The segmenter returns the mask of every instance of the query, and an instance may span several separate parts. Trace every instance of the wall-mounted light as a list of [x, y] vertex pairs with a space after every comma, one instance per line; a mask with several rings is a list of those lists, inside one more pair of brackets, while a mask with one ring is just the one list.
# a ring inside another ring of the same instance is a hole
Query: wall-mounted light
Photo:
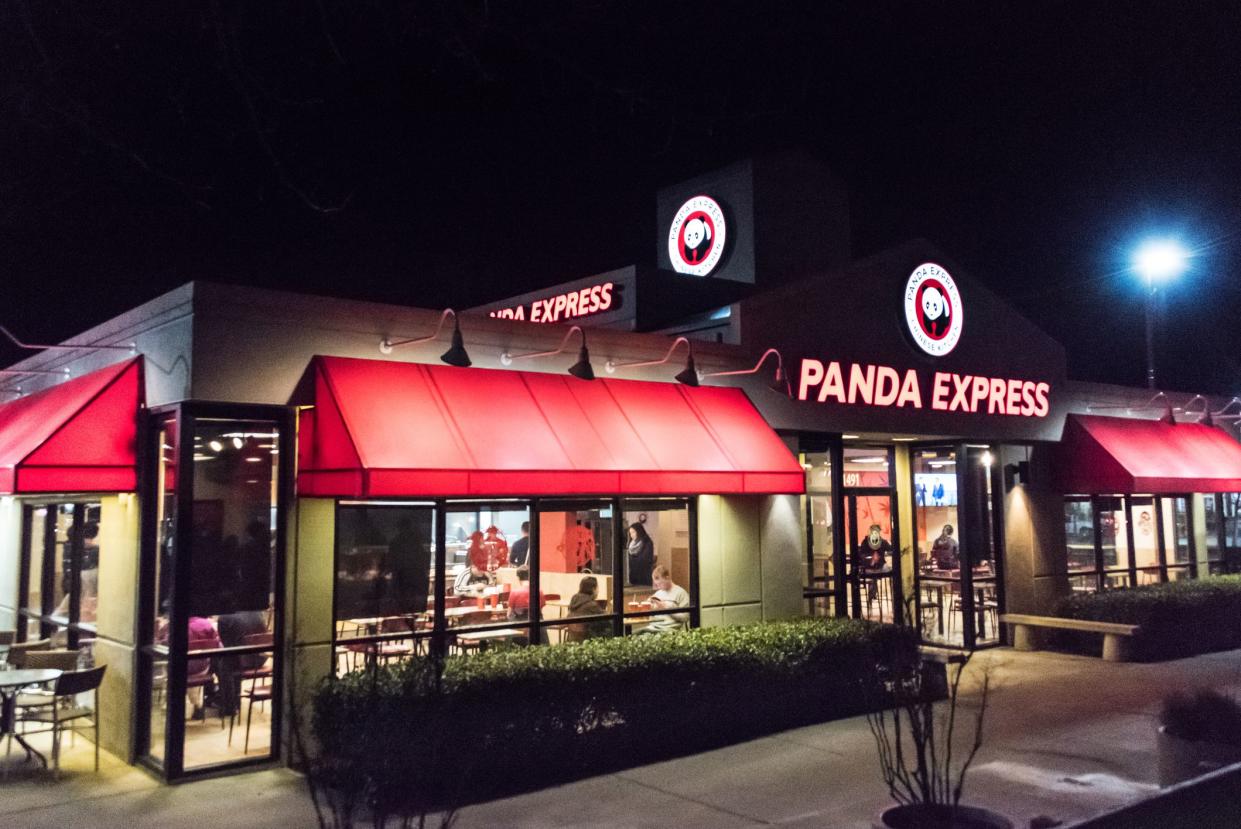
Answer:
[[699, 378], [694, 359], [692, 343], [688, 338], [682, 336], [676, 338], [663, 359], [642, 361], [634, 361], [618, 363], [610, 360], [605, 363], [605, 368], [608, 374], [613, 374], [619, 368], [628, 368], [657, 365], [668, 363], [679, 344], [684, 343], [688, 346], [688, 354], [685, 366], [674, 378], [677, 382], [688, 386], [697, 387], [699, 383]]
[[784, 395], [792, 399], [791, 385], [784, 370], [782, 356], [776, 348], [769, 348], [763, 354], [752, 369], [708, 373], [700, 376], [703, 378], [754, 374], [758, 372], [769, 356], [775, 354], [777, 361], [776, 370], [774, 379], [768, 386], [771, 390]]
[[0, 324], [0, 332], [17, 347], [28, 350], [64, 350], [68, 351], [79, 350], [122, 350], [134, 353], [137, 347], [136, 343], [120, 344], [83, 344], [77, 345], [55, 344], [40, 344], [26, 343], [20, 340], [5, 327]]
[[1030, 465], [1028, 461], [1018, 461], [1020, 462], [1006, 464], [1003, 469], [1004, 476], [1005, 490], [1012, 490], [1016, 484], [1024, 484], [1028, 485], [1030, 482]]
[[980, 461], [984, 467], [990, 469], [994, 461], [994, 457], [989, 449], [983, 451], [980, 458]]
[[556, 355], [562, 353], [570, 338], [576, 333], [581, 335], [581, 343], [578, 359], [568, 370], [569, 374], [582, 380], [594, 380], [595, 376], [590, 360], [585, 331], [579, 325], [572, 325], [557, 349], [539, 352], [532, 352], [515, 355], [507, 351], [503, 352], [500, 357], [501, 364], [508, 367], [516, 360], [537, 358]]
[[460, 330], [458, 315], [453, 309], [447, 308], [442, 313], [434, 333], [427, 337], [406, 339], [393, 341], [387, 338], [382, 339], [379, 346], [380, 352], [386, 355], [391, 353], [397, 347], [428, 342], [438, 338], [447, 319], [451, 314], [454, 324], [450, 348], [439, 359], [446, 364], [458, 367], [470, 367], [472, 363], [464, 346], [463, 338]]

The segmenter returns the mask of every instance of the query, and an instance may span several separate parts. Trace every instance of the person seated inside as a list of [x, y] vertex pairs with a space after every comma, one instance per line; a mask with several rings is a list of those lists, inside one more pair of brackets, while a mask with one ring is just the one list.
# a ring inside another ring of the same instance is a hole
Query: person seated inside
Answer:
[[861, 571], [889, 571], [888, 558], [892, 553], [893, 549], [890, 542], [883, 538], [881, 526], [873, 523], [869, 528], [867, 537], [857, 546], [855, 558], [856, 565]]
[[[672, 581], [669, 568], [664, 565], [657, 565], [652, 572], [652, 584], [657, 590], [648, 600], [653, 610], [688, 607], [692, 602], [687, 591]], [[658, 634], [681, 629], [689, 624], [689, 613], [672, 613], [653, 617], [648, 625], [636, 631], [637, 635]]]
[[479, 595], [482, 589], [491, 584], [491, 577], [487, 571], [471, 563], [466, 566], [456, 577], [454, 581], [454, 594], [459, 596], [466, 595]]
[[957, 541], [953, 537], [954, 527], [950, 524], [944, 524], [940, 536], [936, 538], [931, 548], [930, 557], [935, 568], [942, 570], [953, 570], [959, 568], [959, 550]]
[[[578, 591], [570, 600], [567, 617], [579, 617], [596, 616], [606, 614], [606, 608], [597, 600], [598, 581], [593, 575], [581, 578]], [[610, 636], [612, 629], [612, 623], [606, 620], [596, 620], [589, 622], [583, 622], [570, 626], [567, 631], [567, 641], [581, 641], [591, 638]]]
[[[516, 576], [518, 580], [518, 584], [512, 587], [509, 595], [508, 610], [508, 620], [528, 620], [530, 615], [530, 601], [529, 568], [524, 565], [516, 569]], [[540, 611], [547, 603], [540, 589], [539, 604]]]

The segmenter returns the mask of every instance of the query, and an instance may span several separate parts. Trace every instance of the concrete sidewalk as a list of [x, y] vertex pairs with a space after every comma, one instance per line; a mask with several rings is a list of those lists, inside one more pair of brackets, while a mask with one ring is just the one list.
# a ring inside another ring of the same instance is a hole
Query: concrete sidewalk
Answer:
[[[990, 669], [993, 687], [985, 742], [966, 787], [965, 800], [1001, 811], [1022, 828], [1037, 814], [1066, 820], [1084, 818], [1155, 791], [1155, 714], [1165, 692], [1204, 686], [1241, 692], [1241, 650], [1152, 665], [1118, 664], [1067, 655], [1000, 650], [981, 653], [970, 667], [970, 700], [975, 703], [977, 676]], [[865, 719], [856, 718], [790, 731], [735, 746], [467, 808], [461, 811], [456, 827], [678, 827], [710, 829], [766, 825], [863, 829], [888, 802]], [[101, 775], [90, 774], [90, 755], [79, 743], [59, 784], [42, 774], [15, 775], [0, 785], [0, 825], [14, 829], [62, 829], [88, 826], [103, 829], [164, 829], [168, 827], [314, 827], [314, 817], [300, 777], [282, 769], [168, 787], [159, 785], [142, 772], [110, 759]]]

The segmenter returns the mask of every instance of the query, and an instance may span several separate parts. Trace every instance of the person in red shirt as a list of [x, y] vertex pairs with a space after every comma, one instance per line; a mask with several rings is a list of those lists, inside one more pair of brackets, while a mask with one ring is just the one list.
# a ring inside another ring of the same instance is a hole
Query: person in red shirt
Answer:
[[[511, 589], [509, 597], [508, 618], [512, 620], [528, 620], [530, 611], [530, 596], [529, 573], [528, 567], [522, 566], [515, 571], [519, 583]], [[540, 611], [546, 603], [543, 593], [540, 589], [539, 602]]]

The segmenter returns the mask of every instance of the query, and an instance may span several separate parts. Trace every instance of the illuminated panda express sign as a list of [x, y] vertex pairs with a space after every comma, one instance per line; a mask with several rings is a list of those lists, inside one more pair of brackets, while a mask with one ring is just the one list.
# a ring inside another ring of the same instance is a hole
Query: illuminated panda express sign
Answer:
[[[1020, 378], [982, 376], [936, 371], [926, 381], [915, 368], [899, 371], [891, 366], [829, 361], [807, 358], [801, 361], [798, 400], [872, 406], [1021, 417], [1043, 418], [1049, 414], [1050, 383]], [[927, 261], [915, 268], [904, 284], [903, 315], [912, 343], [921, 351], [935, 358], [950, 354], [960, 340], [964, 324], [965, 307], [957, 284], [945, 268]]]
[[697, 195], [684, 202], [673, 216], [668, 235], [668, 255], [675, 272], [696, 276], [707, 276], [717, 267], [724, 253], [727, 237], [727, 226], [722, 208], [716, 200], [706, 195]]
[[573, 319], [577, 319], [620, 308], [620, 295], [612, 281], [602, 283], [589, 286], [512, 307], [488, 311], [491, 317], [535, 322], [552, 323]]

